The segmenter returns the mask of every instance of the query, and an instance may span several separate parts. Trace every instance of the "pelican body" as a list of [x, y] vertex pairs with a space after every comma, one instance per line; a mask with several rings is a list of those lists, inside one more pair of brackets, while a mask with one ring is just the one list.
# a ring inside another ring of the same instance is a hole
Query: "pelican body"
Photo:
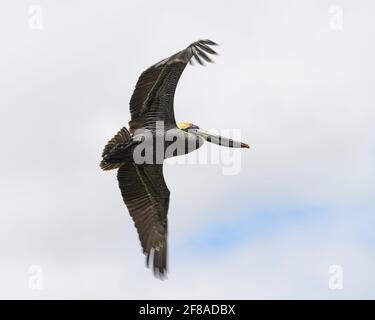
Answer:
[[170, 192], [165, 182], [163, 174], [163, 161], [168, 158], [189, 153], [201, 147], [205, 141], [228, 147], [239, 148], [250, 148], [247, 144], [210, 133], [189, 122], [175, 123], [173, 100], [178, 81], [187, 64], [192, 62], [192, 58], [202, 65], [203, 61], [212, 62], [209, 54], [217, 54], [211, 47], [217, 44], [209, 40], [201, 40], [191, 44], [185, 49], [155, 64], [143, 72], [138, 80], [130, 101], [130, 108], [131, 120], [129, 124], [129, 130], [124, 127], [108, 142], [103, 151], [100, 165], [103, 170], [118, 169], [117, 177], [124, 202], [135, 224], [146, 259], [147, 266], [152, 265], [155, 277], [164, 278], [167, 270], [167, 216], [169, 204]]

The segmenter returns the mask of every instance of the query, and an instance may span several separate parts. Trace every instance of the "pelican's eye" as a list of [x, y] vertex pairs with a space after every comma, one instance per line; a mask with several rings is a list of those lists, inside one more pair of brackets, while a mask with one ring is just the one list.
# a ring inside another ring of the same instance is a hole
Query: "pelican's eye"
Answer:
[[193, 124], [190, 124], [192, 125], [188, 127], [188, 130], [195, 130], [199, 129], [199, 127]]

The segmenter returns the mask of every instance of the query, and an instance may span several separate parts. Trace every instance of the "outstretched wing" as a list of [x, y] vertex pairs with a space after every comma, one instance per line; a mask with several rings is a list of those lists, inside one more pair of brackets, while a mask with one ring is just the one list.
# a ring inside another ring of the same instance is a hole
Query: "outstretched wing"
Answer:
[[216, 43], [210, 40], [200, 40], [193, 43], [183, 50], [163, 60], [144, 71], [139, 78], [130, 101], [130, 106], [131, 120], [129, 124], [131, 134], [136, 130], [141, 128], [154, 129], [156, 121], [164, 121], [164, 125], [166, 129], [176, 126], [173, 107], [173, 101], [176, 87], [180, 77], [188, 62], [192, 62], [193, 56], [199, 64], [204, 65], [203, 61], [212, 62], [208, 54], [217, 54], [210, 46], [217, 45]]
[[152, 262], [154, 274], [162, 279], [165, 274], [167, 269], [167, 216], [169, 204], [169, 197], [170, 193], [163, 177], [163, 169], [162, 164], [150, 164], [138, 165], [133, 163], [129, 163], [122, 166], [118, 171], [117, 175], [122, 196], [137, 229], [144, 253], [147, 257], [146, 261], [148, 266]]

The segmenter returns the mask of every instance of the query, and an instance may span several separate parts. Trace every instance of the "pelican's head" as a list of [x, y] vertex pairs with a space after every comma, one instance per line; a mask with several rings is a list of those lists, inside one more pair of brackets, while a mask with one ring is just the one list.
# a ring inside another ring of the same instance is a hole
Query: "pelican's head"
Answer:
[[178, 123], [177, 124], [178, 128], [181, 130], [185, 131], [199, 129], [199, 127], [191, 123], [187, 122], [180, 122]]
[[207, 131], [202, 129], [198, 126], [188, 122], [178, 122], [177, 125], [179, 129], [190, 133], [200, 137], [209, 142], [217, 144], [223, 146], [225, 146], [233, 148], [250, 148], [248, 144], [230, 139], [231, 138], [226, 138], [219, 135], [210, 133]]

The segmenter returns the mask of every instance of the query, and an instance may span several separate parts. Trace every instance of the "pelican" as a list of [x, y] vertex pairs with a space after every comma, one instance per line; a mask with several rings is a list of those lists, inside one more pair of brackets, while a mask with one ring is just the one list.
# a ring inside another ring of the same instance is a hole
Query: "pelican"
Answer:
[[[202, 65], [206, 62], [213, 62], [210, 56], [217, 54], [212, 48], [216, 43], [210, 40], [200, 40], [191, 44], [186, 48], [148, 68], [140, 75], [130, 101], [130, 109], [131, 119], [129, 123], [129, 131], [124, 127], [107, 143], [103, 151], [100, 166], [103, 170], [118, 169], [117, 177], [123, 200], [135, 224], [146, 259], [147, 268], [151, 265], [155, 276], [162, 279], [166, 276], [167, 268], [167, 239], [168, 229], [167, 216], [169, 204], [170, 192], [165, 182], [163, 174], [163, 160], [170, 157], [188, 153], [201, 147], [204, 141], [235, 148], [250, 148], [247, 144], [210, 133], [189, 122], [176, 123], [174, 112], [174, 95], [180, 77], [188, 63], [192, 64], [192, 59]], [[135, 155], [142, 145], [145, 153], [150, 148], [152, 154], [151, 161], [139, 161]], [[160, 137], [163, 142], [161, 157], [156, 157], [155, 142]], [[177, 140], [182, 142], [183, 147], [167, 153], [167, 149]], [[168, 135], [177, 139], [167, 139]], [[163, 124], [161, 130], [158, 124]]]

